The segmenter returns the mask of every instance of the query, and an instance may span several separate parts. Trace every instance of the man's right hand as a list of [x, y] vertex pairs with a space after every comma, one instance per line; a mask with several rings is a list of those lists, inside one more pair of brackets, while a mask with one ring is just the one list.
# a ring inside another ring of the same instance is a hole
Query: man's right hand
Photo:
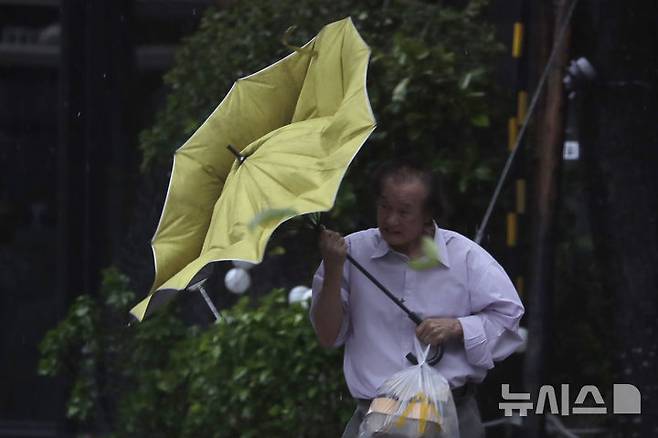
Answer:
[[344, 238], [338, 233], [327, 229], [322, 229], [319, 240], [319, 245], [324, 265], [324, 275], [322, 287], [312, 314], [315, 322], [314, 326], [320, 343], [327, 348], [334, 345], [339, 334], [343, 318], [343, 307], [341, 299], [341, 284], [344, 264], [347, 252], [347, 245]]
[[347, 252], [347, 245], [344, 238], [338, 233], [334, 231], [326, 229], [323, 229], [320, 234], [319, 245], [322, 257], [325, 265], [325, 269], [334, 269], [341, 270], [345, 261]]

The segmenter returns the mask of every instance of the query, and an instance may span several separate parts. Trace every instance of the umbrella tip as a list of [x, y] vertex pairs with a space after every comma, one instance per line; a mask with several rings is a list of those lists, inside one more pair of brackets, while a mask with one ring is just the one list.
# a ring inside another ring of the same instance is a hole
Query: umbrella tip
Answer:
[[289, 39], [294, 30], [298, 27], [293, 25], [289, 26], [282, 36], [281, 41], [282, 44], [289, 49], [301, 54], [305, 54], [309, 55], [313, 57], [317, 56], [317, 51], [312, 49], [312, 47], [301, 47], [293, 45], [289, 43]]

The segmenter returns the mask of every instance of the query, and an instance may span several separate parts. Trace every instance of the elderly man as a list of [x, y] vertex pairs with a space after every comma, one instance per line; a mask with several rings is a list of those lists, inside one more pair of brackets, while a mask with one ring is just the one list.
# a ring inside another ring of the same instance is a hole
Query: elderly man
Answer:
[[[435, 367], [448, 381], [453, 391], [461, 438], [484, 437], [484, 431], [474, 394], [474, 385], [482, 381], [490, 368], [513, 352], [521, 341], [517, 333], [519, 321], [524, 311], [516, 290], [503, 269], [484, 249], [458, 233], [438, 228], [432, 218], [439, 216], [435, 182], [432, 173], [413, 163], [403, 162], [383, 166], [376, 179], [377, 227], [342, 237], [336, 232], [324, 230], [319, 238], [323, 261], [314, 277], [311, 320], [321, 344], [328, 347], [344, 345], [344, 375], [351, 394], [357, 400], [357, 407], [343, 434], [344, 438], [356, 437], [370, 400], [376, 396], [378, 387], [391, 375], [410, 365], [404, 355], [413, 350], [414, 335], [426, 344], [441, 345], [446, 353]], [[361, 273], [345, 260], [348, 252], [424, 321], [417, 326]], [[430, 269], [418, 271], [410, 268], [407, 262], [422, 255], [421, 243], [424, 236], [432, 237], [438, 249], [440, 264]]]

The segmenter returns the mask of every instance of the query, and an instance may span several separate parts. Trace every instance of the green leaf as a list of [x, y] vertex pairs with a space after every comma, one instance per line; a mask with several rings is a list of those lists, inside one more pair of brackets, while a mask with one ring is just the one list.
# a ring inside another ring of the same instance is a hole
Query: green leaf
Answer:
[[286, 254], [286, 249], [282, 246], [277, 246], [269, 250], [268, 254], [271, 256], [278, 256]]
[[264, 227], [272, 225], [277, 223], [287, 218], [295, 216], [298, 214], [297, 211], [291, 208], [284, 208], [282, 209], [268, 209], [261, 212], [256, 215], [251, 221], [248, 226], [250, 231], [254, 231], [258, 227]]
[[86, 306], [82, 305], [79, 305], [75, 310], [75, 315], [79, 317], [83, 317], [89, 314], [90, 309]]
[[484, 128], [484, 127], [488, 127], [490, 124], [489, 116], [486, 114], [479, 114], [471, 118], [471, 122], [474, 126]]
[[470, 72], [466, 74], [460, 83], [459, 86], [460, 89], [465, 90], [469, 85], [472, 78], [472, 72]]
[[411, 269], [418, 270], [426, 270], [438, 266], [440, 262], [438, 248], [434, 240], [430, 237], [424, 236], [422, 240], [422, 249], [423, 255], [418, 258], [410, 260], [408, 264]]
[[410, 78], [406, 77], [398, 83], [393, 91], [392, 98], [392, 102], [402, 102], [405, 100], [407, 93], [407, 88]]

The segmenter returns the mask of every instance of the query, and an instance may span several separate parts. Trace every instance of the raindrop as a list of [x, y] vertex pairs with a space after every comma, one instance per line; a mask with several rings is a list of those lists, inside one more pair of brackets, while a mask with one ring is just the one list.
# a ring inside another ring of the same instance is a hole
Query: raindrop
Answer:
[[81, 112], [80, 111], [77, 113], [77, 117], [79, 118], [81, 116]]

